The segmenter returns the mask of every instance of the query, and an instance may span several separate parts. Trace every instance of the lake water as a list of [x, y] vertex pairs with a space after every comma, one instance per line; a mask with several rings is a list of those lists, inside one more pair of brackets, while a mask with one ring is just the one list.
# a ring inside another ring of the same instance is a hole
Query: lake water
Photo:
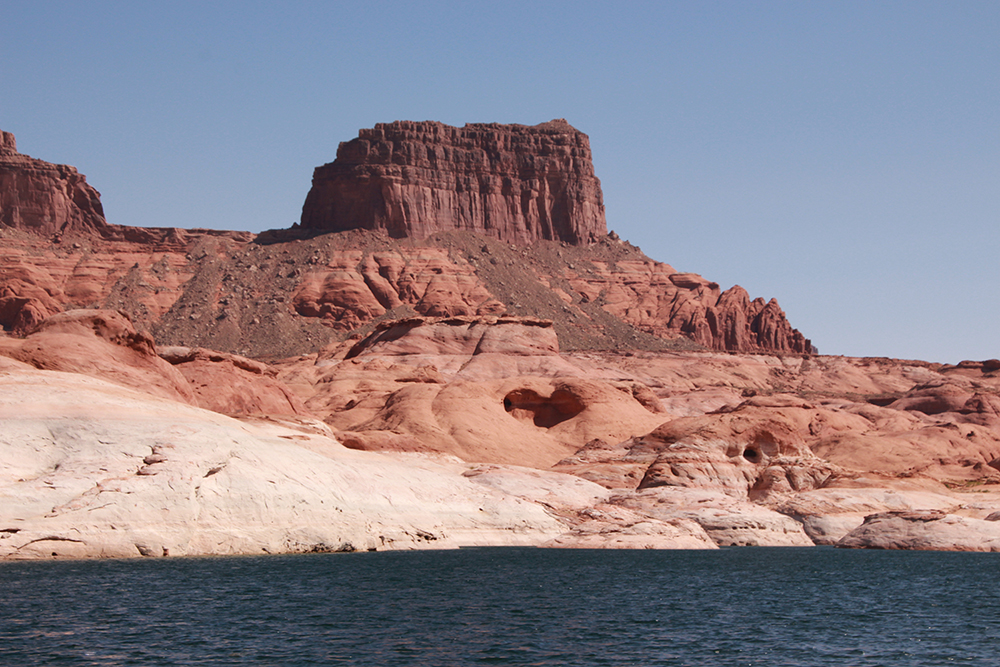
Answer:
[[1000, 554], [856, 551], [831, 549], [733, 548], [716, 551], [585, 551], [500, 548], [421, 552], [393, 552], [228, 558], [0, 563], [0, 666], [63, 665], [638, 665], [886, 666], [993, 665], [1000, 661]]

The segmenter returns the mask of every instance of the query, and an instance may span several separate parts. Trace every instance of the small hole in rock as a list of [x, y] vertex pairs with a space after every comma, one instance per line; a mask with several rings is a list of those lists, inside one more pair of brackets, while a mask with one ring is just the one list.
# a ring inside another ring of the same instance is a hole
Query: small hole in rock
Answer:
[[584, 405], [577, 396], [567, 389], [561, 388], [555, 390], [550, 397], [545, 397], [530, 389], [520, 389], [509, 392], [503, 400], [504, 409], [516, 418], [525, 421], [529, 421], [538, 427], [549, 428], [574, 417], [584, 410]]
[[743, 457], [748, 461], [752, 463], [756, 463], [759, 462], [761, 457], [760, 452], [755, 449], [751, 448], [746, 448], [743, 453]]

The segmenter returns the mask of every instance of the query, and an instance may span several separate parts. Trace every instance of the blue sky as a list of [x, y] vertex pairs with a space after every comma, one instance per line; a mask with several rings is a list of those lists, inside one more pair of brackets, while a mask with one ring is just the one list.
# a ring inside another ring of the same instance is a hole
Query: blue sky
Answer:
[[910, 358], [945, 362], [1000, 357], [1000, 5], [992, 2], [510, 2], [504, 3], [300, 2], [0, 2], [0, 128], [15, 133], [22, 153], [77, 166], [100, 191], [110, 223], [259, 230], [289, 226], [298, 219], [314, 167], [333, 160], [338, 143], [375, 124], [400, 119], [533, 124], [563, 117], [590, 136], [596, 171], [602, 181], [609, 227], [659, 261], [780, 302], [792, 322], [826, 354]]

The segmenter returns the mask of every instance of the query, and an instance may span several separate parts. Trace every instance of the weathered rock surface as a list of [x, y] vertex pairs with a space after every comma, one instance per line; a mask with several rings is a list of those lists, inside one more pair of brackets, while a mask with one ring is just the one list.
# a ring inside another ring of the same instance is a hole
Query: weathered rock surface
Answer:
[[[180, 246], [147, 244], [90, 237], [58, 244], [27, 235], [0, 234], [0, 326], [22, 336], [54, 312], [81, 307], [122, 309], [141, 327], [151, 330], [163, 344], [204, 347], [251, 356], [279, 357], [307, 353], [388, 318], [418, 314], [427, 317], [517, 316], [550, 319], [564, 349], [660, 350], [705, 347], [735, 351], [808, 352], [811, 343], [791, 327], [775, 305], [755, 314], [753, 310], [720, 311], [726, 293], [693, 285], [690, 275], [677, 286], [669, 279], [676, 271], [646, 258], [636, 248], [608, 240], [584, 249], [543, 242], [522, 250], [468, 234], [444, 235], [414, 246], [375, 235], [345, 234], [267, 245], [207, 233], [178, 237]], [[713, 328], [702, 323], [719, 320], [722, 311], [731, 328]], [[761, 336], [758, 331], [786, 330], [785, 334]]]
[[557, 355], [559, 350], [557, 336], [550, 320], [520, 317], [457, 317], [453, 318], [410, 318], [402, 320], [385, 321], [376, 326], [375, 331], [352, 347], [345, 358], [352, 358], [366, 353], [391, 356], [414, 355], [460, 355], [470, 357], [481, 354], [493, 354], [522, 356]]
[[541, 239], [567, 242], [576, 245], [593, 243], [607, 234], [602, 193], [593, 168], [588, 137], [560, 119], [534, 126], [490, 124], [468, 124], [459, 129], [436, 122], [396, 121], [361, 130], [357, 138], [339, 145], [336, 161], [315, 169], [312, 187], [303, 206], [301, 225], [307, 230], [342, 231], [353, 229], [385, 230], [394, 238], [423, 238], [442, 231], [467, 230], [521, 246]]
[[996, 501], [992, 496], [984, 497], [985, 503], [963, 502], [962, 498], [928, 481], [903, 478], [880, 478], [870, 473], [864, 477], [855, 472], [856, 478], [840, 478], [823, 487], [785, 496], [766, 503], [767, 506], [802, 523], [803, 529], [812, 541], [821, 545], [835, 545], [848, 534], [863, 524], [866, 517], [873, 513], [885, 512], [942, 511], [962, 511], [982, 517], [982, 511], [992, 507]]
[[618, 539], [636, 530], [613, 517], [596, 520], [585, 513], [604, 499], [606, 490], [585, 480], [555, 473], [492, 465], [488, 471], [451, 459], [355, 452], [341, 446], [322, 423], [307, 419], [278, 423], [244, 422], [78, 374], [31, 369], [7, 359], [0, 368], [0, 558], [119, 557], [273, 553], [514, 545], [685, 548], [715, 548], [695, 522], [665, 522], [635, 514], [647, 526], [640, 541]]
[[[994, 359], [947, 366], [927, 362], [818, 356], [777, 305], [651, 260], [612, 234], [583, 241], [559, 236], [509, 237], [458, 230], [396, 240], [383, 230], [247, 234], [66, 224], [57, 230], [21, 223], [0, 226], [0, 525], [0, 557], [196, 554], [504, 544], [646, 548], [830, 544], [878, 548], [994, 549], [994, 523], [1000, 515], [1000, 362]], [[23, 165], [10, 136], [2, 135], [4, 156]], [[575, 170], [573, 148], [561, 169]]]
[[279, 373], [279, 378], [299, 394], [313, 414], [320, 415], [358, 449], [396, 449], [398, 440], [381, 435], [388, 431], [406, 438], [404, 448], [453, 454], [469, 461], [508, 463], [547, 467], [578, 449], [580, 443], [599, 438], [616, 441], [648, 431], [667, 418], [654, 396], [634, 383], [580, 378], [576, 368], [558, 355], [558, 345], [550, 323], [532, 318], [477, 318], [411, 319], [389, 323], [348, 350], [318, 359], [312, 368], [294, 365]]
[[807, 533], [801, 521], [759, 504], [736, 498], [720, 491], [675, 487], [661, 487], [628, 493], [618, 492], [611, 501], [618, 505], [631, 508], [663, 521], [688, 521], [700, 526], [717, 546], [813, 546], [814, 542]]
[[189, 384], [194, 395], [192, 403], [206, 409], [233, 416], [268, 415], [307, 416], [308, 412], [292, 392], [273, 377], [274, 373], [264, 364], [236, 355], [197, 348], [177, 347], [166, 347], [158, 350], [159, 356], [178, 369]]
[[131, 321], [122, 313], [102, 310], [74, 310], [57, 314], [45, 320], [25, 339], [0, 338], [0, 356], [15, 359], [38, 369], [64, 371], [97, 377], [156, 396], [181, 401], [228, 415], [306, 416], [307, 412], [297, 397], [273, 376], [274, 372], [264, 364], [235, 355], [196, 348], [170, 347], [158, 350], [149, 334], [137, 331]]
[[[990, 414], [1000, 387], [996, 369], [832, 357], [737, 356], [706, 352], [630, 353], [559, 353], [547, 322], [506, 317], [416, 318], [386, 325], [362, 342], [349, 342], [272, 366], [237, 355], [190, 347], [160, 348], [117, 312], [83, 311], [53, 316], [26, 339], [0, 338], [0, 558], [248, 553], [519, 544], [559, 547], [650, 548], [831, 544], [885, 548], [992, 549], [993, 520], [1000, 514], [1000, 431], [970, 418]], [[953, 411], [915, 411], [899, 399], [947, 385], [976, 392]], [[920, 525], [864, 518], [888, 511], [932, 517]], [[218, 412], [252, 416], [239, 422]]]
[[1000, 522], [958, 516], [941, 511], [926, 510], [922, 511], [895, 511], [878, 513], [865, 517], [863, 524], [837, 542], [837, 546], [852, 548], [963, 551], [978, 551], [995, 552], [1000, 551]]
[[[573, 442], [584, 444], [558, 461], [551, 470], [585, 478], [612, 492], [594, 511], [639, 527], [634, 534], [604, 525], [589, 532], [584, 523], [577, 536], [583, 545], [597, 533], [632, 545], [668, 529], [646, 525], [643, 521], [694, 522], [718, 545], [781, 545], [834, 544], [876, 511], [936, 509], [980, 520], [1000, 508], [1000, 430], [969, 419], [990, 414], [1000, 381], [991, 370], [964, 379], [949, 367], [919, 362], [831, 357], [736, 356], [703, 352], [634, 353], [624, 356], [605, 353], [555, 353], [516, 335], [508, 336], [504, 355], [475, 353], [486, 322], [496, 322], [499, 336], [509, 318], [420, 318], [386, 324], [361, 343], [329, 349], [314, 360], [284, 363], [278, 377], [299, 393], [306, 405], [360, 449], [448, 452], [468, 460], [508, 463], [516, 459], [543, 467]], [[961, 409], [932, 415], [888, 404], [942, 382], [976, 387], [978, 399], [953, 403]], [[582, 403], [597, 400], [596, 388], [618, 392], [608, 411], [577, 411]], [[634, 426], [631, 438], [609, 428], [617, 414]]]
[[659, 518], [642, 509], [634, 510], [625, 506], [621, 499], [598, 485], [587, 482], [577, 477], [542, 471], [527, 472], [503, 466], [487, 465], [477, 467], [465, 472], [464, 476], [508, 496], [541, 504], [562, 520], [574, 526], [570, 530], [539, 546], [555, 548], [605, 548], [648, 549], [659, 548], [682, 549], [714, 549], [718, 546], [704, 529], [696, 522], [686, 518], [671, 516]]
[[77, 373], [97, 377], [156, 396], [191, 403], [195, 397], [183, 375], [157, 355], [154, 340], [147, 334], [138, 332], [128, 318], [118, 312], [95, 310], [76, 310], [56, 314], [45, 320], [26, 339], [0, 338], [0, 354], [21, 361], [39, 369]]
[[18, 153], [14, 134], [0, 131], [0, 225], [49, 236], [70, 232], [95, 232], [107, 226], [99, 194], [74, 167], [49, 163]]
[[541, 506], [505, 497], [462, 477], [463, 466], [345, 450], [331, 438], [278, 427], [257, 427], [184, 405], [155, 398], [82, 376], [51, 372], [28, 372], [0, 378], [0, 498], [0, 557], [97, 556], [116, 557], [442, 547], [483, 544], [530, 544], [558, 536], [567, 528], [546, 514]]

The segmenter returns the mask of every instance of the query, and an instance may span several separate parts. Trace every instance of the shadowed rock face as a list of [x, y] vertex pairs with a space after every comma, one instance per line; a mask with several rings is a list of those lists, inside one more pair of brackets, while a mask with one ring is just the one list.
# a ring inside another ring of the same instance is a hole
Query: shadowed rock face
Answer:
[[399, 121], [362, 130], [356, 139], [340, 144], [335, 162], [315, 168], [313, 184], [303, 207], [302, 226], [308, 230], [339, 231], [354, 229], [385, 229], [393, 238], [423, 238], [440, 231], [471, 230], [521, 246], [541, 239], [562, 241], [576, 245], [590, 244], [607, 234], [602, 193], [593, 169], [588, 137], [560, 119], [534, 126], [492, 124], [468, 124], [460, 129], [436, 122]]
[[50, 236], [68, 231], [85, 232], [107, 228], [99, 194], [74, 167], [49, 163], [18, 153], [14, 134], [0, 131], [0, 225]]

